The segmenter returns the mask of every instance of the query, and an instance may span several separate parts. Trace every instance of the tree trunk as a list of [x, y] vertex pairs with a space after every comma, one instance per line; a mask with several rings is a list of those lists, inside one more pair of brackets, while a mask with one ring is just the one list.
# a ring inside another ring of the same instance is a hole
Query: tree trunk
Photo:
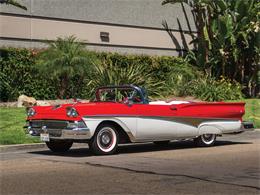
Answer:
[[59, 98], [62, 99], [66, 98], [66, 91], [68, 87], [68, 77], [66, 74], [60, 77], [60, 85], [59, 94]]

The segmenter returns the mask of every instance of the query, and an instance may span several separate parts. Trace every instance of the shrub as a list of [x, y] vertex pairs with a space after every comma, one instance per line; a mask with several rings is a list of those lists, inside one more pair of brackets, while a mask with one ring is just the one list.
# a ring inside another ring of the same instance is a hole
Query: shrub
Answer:
[[[54, 42], [48, 43], [49, 48], [45, 50], [39, 54], [39, 59], [37, 63], [39, 67], [48, 78], [51, 75], [55, 80], [55, 86], [58, 93], [56, 93], [59, 98], [68, 98], [75, 95], [75, 90], [70, 89], [74, 89], [75, 85], [71, 85], [73, 81], [77, 83], [79, 89], [81, 81], [88, 76], [92, 68], [92, 64], [94, 60], [93, 55], [89, 55], [89, 52], [85, 49], [83, 44], [78, 41], [75, 36], [71, 36], [63, 38], [59, 38]], [[77, 80], [74, 79], [76, 76]]]
[[153, 74], [160, 80], [165, 80], [166, 90], [162, 92], [164, 96], [173, 95], [178, 96], [182, 96], [186, 94], [186, 88], [184, 87], [186, 83], [188, 83], [195, 79], [199, 78], [202, 74], [197, 68], [189, 64], [181, 58], [165, 57], [159, 57], [161, 58], [157, 58], [157, 62], [155, 67], [153, 67]]
[[54, 90], [53, 86], [49, 80], [44, 79], [38, 70], [35, 66], [35, 59], [34, 52], [30, 50], [24, 49], [5, 48], [0, 50], [0, 56], [1, 54], [0, 62], [1, 66], [0, 75], [0, 101], [7, 101], [16, 100], [20, 94], [24, 94], [38, 98], [42, 99], [49, 98], [54, 98]]
[[[158, 85], [150, 88], [150, 95], [154, 96], [160, 94], [160, 96], [164, 96], [173, 95], [179, 96], [183, 95], [185, 90], [183, 87], [184, 84], [198, 77], [202, 74], [197, 69], [189, 64], [184, 60], [182, 58], [165, 56], [160, 57], [156, 56], [140, 55], [122, 55], [115, 53], [97, 53], [98, 57], [103, 63], [118, 67], [124, 68], [128, 68], [132, 66], [141, 66], [142, 72], [141, 77], [146, 78], [151, 78], [146, 81], [154, 80], [152, 82], [158, 82]], [[137, 85], [140, 82], [136, 82]], [[144, 86], [148, 86], [145, 83]]]
[[242, 99], [243, 98], [241, 90], [241, 85], [235, 81], [233, 82], [229, 79], [227, 79], [223, 77], [219, 80], [215, 80], [215, 79], [210, 77], [206, 77], [204, 78], [200, 78], [193, 81], [192, 81], [186, 85], [187, 90], [187, 94], [192, 95], [202, 100], [207, 101], [216, 101], [231, 100]]
[[[216, 80], [210, 77], [202, 78], [203, 73], [189, 64], [181, 58], [176, 57], [137, 55], [122, 55], [115, 53], [101, 53], [85, 51], [83, 53], [95, 60], [84, 73], [77, 68], [73, 69], [69, 74], [69, 80], [64, 98], [72, 98], [76, 97], [86, 99], [90, 98], [95, 88], [102, 85], [133, 84], [140, 85], [148, 88], [148, 92], [152, 97], [161, 96], [178, 96], [191, 95], [204, 100], [210, 101], [238, 99], [242, 97], [240, 85], [227, 79]], [[5, 48], [0, 50], [1, 54], [0, 63], [1, 61], [0, 80], [0, 101], [9, 101], [16, 100], [19, 95], [22, 94], [35, 97], [37, 99], [55, 99], [59, 97], [61, 88], [59, 75], [51, 74], [55, 69], [48, 69], [47, 74], [43, 74], [43, 68], [38, 68], [45, 63], [37, 61], [39, 56], [41, 60], [51, 58], [49, 52], [44, 51], [40, 52], [24, 49]]]
[[[165, 85], [164, 81], [161, 81], [156, 78], [154, 78], [150, 72], [146, 70], [147, 67], [143, 64], [135, 65], [137, 64], [128, 64], [124, 66], [119, 66], [116, 64], [112, 64], [111, 60], [109, 64], [108, 64], [104, 62], [96, 65], [92, 80], [90, 81], [89, 85], [91, 89], [95, 89], [96, 88], [100, 86], [111, 85], [136, 84], [134, 85], [136, 85], [145, 87], [148, 91], [149, 94], [153, 96], [160, 96], [160, 92], [164, 90], [165, 89]], [[94, 92], [93, 90], [91, 91]]]

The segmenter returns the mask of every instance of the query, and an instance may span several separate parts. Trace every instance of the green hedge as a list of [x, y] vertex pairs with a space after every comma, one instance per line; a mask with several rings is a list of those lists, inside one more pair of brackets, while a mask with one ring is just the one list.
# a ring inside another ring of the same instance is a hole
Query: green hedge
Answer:
[[[208, 79], [204, 74], [195, 67], [191, 65], [181, 58], [177, 57], [162, 57], [142, 55], [122, 55], [115, 53], [103, 53], [89, 52], [98, 59], [95, 67], [111, 65], [116, 67], [115, 71], [127, 73], [128, 68], [134, 66], [142, 66], [141, 69], [134, 69], [136, 77], [150, 77], [141, 80], [142, 85], [149, 88], [150, 95], [157, 96], [180, 96], [191, 95], [206, 100], [223, 100], [241, 98], [241, 94], [240, 89], [236, 87], [233, 95], [232, 86], [234, 85], [230, 82], [224, 84], [229, 87], [229, 95], [218, 94], [218, 91], [206, 93], [208, 89], [212, 91], [212, 79]], [[57, 77], [51, 75], [51, 69], [48, 75], [42, 73], [37, 64], [37, 58], [39, 51], [25, 49], [3, 48], [0, 51], [0, 61], [1, 67], [0, 74], [0, 101], [10, 101], [17, 100], [18, 96], [22, 94], [35, 97], [37, 99], [56, 99], [58, 95]], [[115, 78], [119, 74], [113, 74], [112, 70], [106, 72], [106, 75], [102, 75], [98, 72], [94, 72], [84, 78], [79, 80], [77, 74], [73, 75], [70, 84], [69, 90], [66, 98], [78, 98], [87, 99], [91, 97], [91, 93], [98, 83], [102, 83], [102, 78], [112, 73]], [[202, 83], [201, 78], [205, 81], [202, 88], [196, 88], [197, 83]], [[223, 89], [220, 93], [227, 93]], [[123, 83], [122, 78], [118, 83]], [[218, 81], [213, 83], [218, 86]], [[127, 83], [132, 79], [126, 80]], [[139, 73], [138, 70], [144, 71]], [[149, 86], [148, 81], [151, 83]], [[97, 83], [95, 86], [93, 83]]]
[[10, 48], [6, 49], [0, 49], [1, 56], [0, 61], [1, 66], [0, 79], [1, 101], [9, 101], [16, 100], [20, 94], [25, 94], [36, 98], [43, 99], [51, 99], [56, 98], [54, 94], [55, 94], [55, 90], [52, 84], [53, 80], [48, 80], [43, 77], [36, 67], [35, 62], [35, 57], [34, 52], [26, 49], [21, 49]]
[[[160, 94], [160, 96], [166, 96], [173, 95], [178, 96], [187, 95], [184, 92], [183, 85], [189, 82], [202, 76], [201, 72], [195, 67], [186, 62], [184, 59], [177, 57], [164, 56], [158, 57], [160, 56], [135, 55], [122, 55], [115, 53], [97, 53], [97, 57], [106, 64], [111, 64], [117, 66], [122, 69], [131, 67], [132, 66], [141, 66], [145, 69], [144, 73], [140, 72], [139, 77], [145, 77], [148, 73], [151, 78], [146, 78], [148, 82], [144, 83], [144, 87], [148, 88], [149, 94], [153, 97]], [[149, 88], [149, 83], [150, 79], [159, 84], [153, 88]]]

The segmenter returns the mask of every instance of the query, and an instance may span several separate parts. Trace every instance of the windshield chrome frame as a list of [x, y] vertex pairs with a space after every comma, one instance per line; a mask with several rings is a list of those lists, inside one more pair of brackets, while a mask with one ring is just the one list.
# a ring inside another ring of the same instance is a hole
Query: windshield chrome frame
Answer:
[[139, 103], [144, 104], [148, 104], [149, 102], [148, 98], [146, 94], [147, 94], [144, 88], [141, 89], [140, 87], [133, 85], [121, 85], [117, 86], [103, 86], [96, 89], [95, 96], [95, 101], [99, 102], [103, 102], [104, 101], [100, 101], [99, 92], [100, 90], [105, 89], [132, 89], [138, 93], [139, 93], [141, 98], [141, 102]]

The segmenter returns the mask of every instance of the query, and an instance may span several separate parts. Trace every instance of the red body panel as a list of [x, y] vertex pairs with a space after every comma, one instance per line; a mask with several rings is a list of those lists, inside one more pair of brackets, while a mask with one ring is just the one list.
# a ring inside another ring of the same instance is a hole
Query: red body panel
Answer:
[[[75, 104], [64, 104], [57, 108], [55, 108], [52, 106], [35, 106], [34, 108], [37, 114], [32, 117], [28, 117], [28, 120], [39, 119], [71, 120], [73, 121], [80, 120], [84, 116], [108, 115], [121, 116], [160, 116], [169, 117], [174, 116], [183, 117], [206, 118], [215, 118], [236, 119], [241, 120], [244, 113], [245, 112], [244, 107], [245, 103], [242, 102], [238, 103], [230, 103], [218, 102], [214, 103], [202, 102], [197, 102], [199, 103], [192, 102], [184, 104], [172, 105], [160, 105], [138, 104], [129, 105], [121, 103], [110, 103], [101, 102], [81, 103], [79, 102]], [[69, 106], [75, 107], [80, 116], [74, 118], [68, 117], [66, 113], [66, 109]]]

